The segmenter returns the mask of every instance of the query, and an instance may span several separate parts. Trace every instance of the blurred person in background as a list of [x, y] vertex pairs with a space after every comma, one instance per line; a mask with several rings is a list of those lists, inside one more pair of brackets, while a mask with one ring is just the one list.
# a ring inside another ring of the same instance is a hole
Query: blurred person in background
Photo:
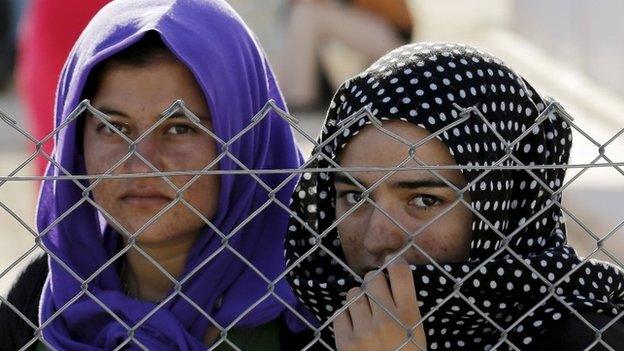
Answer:
[[[413, 21], [406, 0], [291, 0], [285, 43], [282, 49], [282, 59], [277, 69], [285, 97], [292, 109], [305, 109], [319, 107], [322, 94], [322, 77], [326, 77], [332, 91], [343, 81], [363, 69], [383, 54], [411, 40]], [[344, 52], [334, 51], [328, 55], [324, 55], [326, 47], [336, 42], [345, 47], [356, 56], [357, 63], [345, 61]], [[334, 70], [329, 66], [335, 64], [347, 66]]]
[[[30, 0], [25, 9], [18, 34], [18, 48], [16, 68], [16, 80], [19, 93], [29, 125], [29, 130], [37, 140], [41, 140], [53, 130], [53, 115], [55, 92], [63, 65], [74, 43], [91, 18], [110, 0]], [[43, 174], [48, 160], [39, 155], [36, 159], [36, 174]], [[52, 137], [44, 145], [43, 150], [47, 155], [51, 155], [52, 147]], [[33, 151], [36, 145], [29, 145]]]
[[0, 0], [0, 92], [4, 90], [10, 83], [12, 79], [11, 78], [14, 52], [13, 47], [13, 39], [11, 33], [11, 4], [9, 0]]

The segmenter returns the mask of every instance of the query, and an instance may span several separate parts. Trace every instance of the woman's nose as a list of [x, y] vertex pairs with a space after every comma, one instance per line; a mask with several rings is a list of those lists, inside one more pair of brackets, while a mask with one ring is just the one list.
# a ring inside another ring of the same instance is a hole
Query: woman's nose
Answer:
[[397, 251], [405, 245], [408, 236], [406, 232], [400, 227], [399, 222], [401, 224], [399, 212], [388, 207], [384, 207], [377, 205], [371, 212], [366, 230], [364, 242], [364, 248], [372, 255], [382, 260], [388, 255]]
[[149, 135], [137, 141], [134, 148], [135, 152], [133, 154], [125, 163], [128, 173], [147, 173], [155, 171], [150, 166], [150, 164], [155, 167], [160, 171], [164, 171], [162, 167], [160, 147], [158, 138]]

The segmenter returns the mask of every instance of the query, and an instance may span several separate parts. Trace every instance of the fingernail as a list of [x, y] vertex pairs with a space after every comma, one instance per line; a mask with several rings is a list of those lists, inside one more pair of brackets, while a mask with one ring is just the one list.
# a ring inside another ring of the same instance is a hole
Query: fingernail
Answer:
[[374, 276], [376, 272], [377, 271], [373, 270], [366, 273], [363, 278], [364, 278], [363, 281], [366, 282], [370, 281]]

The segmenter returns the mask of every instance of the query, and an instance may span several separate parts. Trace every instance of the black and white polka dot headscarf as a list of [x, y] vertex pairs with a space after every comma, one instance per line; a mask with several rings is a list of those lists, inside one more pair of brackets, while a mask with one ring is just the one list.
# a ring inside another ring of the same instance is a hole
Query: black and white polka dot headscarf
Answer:
[[292, 217], [285, 247], [289, 266], [294, 265], [287, 277], [299, 299], [324, 324], [343, 303], [347, 291], [360, 283], [347, 269], [337, 233], [331, 226], [335, 219], [335, 193], [333, 178], [339, 154], [349, 140], [368, 124], [390, 120], [403, 120], [426, 129], [447, 145], [458, 165], [474, 167], [461, 171], [469, 185], [473, 215], [471, 248], [467, 262], [447, 264], [443, 263], [413, 266], [418, 298], [426, 332], [429, 350], [511, 348], [505, 340], [511, 341], [519, 349], [531, 349], [535, 339], [574, 309], [580, 313], [597, 313], [616, 316], [624, 307], [624, 275], [620, 269], [610, 264], [579, 258], [571, 247], [566, 246], [564, 218], [559, 204], [565, 171], [561, 168], [484, 170], [475, 166], [567, 165], [571, 143], [571, 131], [558, 104], [543, 98], [522, 78], [497, 58], [478, 49], [463, 45], [422, 43], [402, 47], [386, 55], [361, 74], [344, 83], [334, 97], [318, 141], [320, 145], [309, 168], [318, 169], [304, 174], [294, 194], [291, 207], [298, 217]]

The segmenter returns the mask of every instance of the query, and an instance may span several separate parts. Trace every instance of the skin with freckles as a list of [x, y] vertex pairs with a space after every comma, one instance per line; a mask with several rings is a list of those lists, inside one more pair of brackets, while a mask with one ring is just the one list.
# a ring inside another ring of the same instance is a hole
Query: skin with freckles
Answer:
[[[210, 128], [209, 110], [205, 98], [192, 73], [172, 56], [166, 55], [145, 66], [113, 65], [104, 75], [92, 101], [95, 107], [109, 116], [111, 124], [133, 140], [137, 138], [159, 121], [162, 112], [178, 99], [182, 99], [188, 108], [198, 116], [205, 127]], [[181, 114], [173, 116], [162, 122], [136, 146], [136, 151], [160, 171], [201, 170], [212, 162], [218, 154], [214, 140]], [[175, 199], [176, 191], [161, 178], [136, 178], [123, 180], [101, 180], [93, 190], [93, 197], [121, 226], [131, 233], [135, 233], [161, 210]], [[83, 142], [87, 174], [103, 174], [129, 152], [128, 143], [96, 117], [90, 116], [85, 122]], [[180, 241], [183, 237], [196, 235], [205, 223], [181, 202], [168, 210], [137, 237], [137, 242], [155, 244]], [[217, 208], [219, 184], [219, 176], [201, 176], [184, 192], [183, 196], [205, 219], [211, 219]], [[138, 156], [132, 156], [114, 170], [112, 174], [125, 174], [153, 172]], [[190, 181], [192, 176], [177, 176], [169, 178], [178, 188]], [[109, 224], [119, 230], [119, 226], [109, 219]]]
[[[365, 287], [352, 288], [345, 299], [349, 307], [337, 316], [334, 322], [336, 346], [339, 351], [392, 350], [427, 350], [427, 344], [418, 304], [413, 276], [408, 264], [429, 263], [428, 258], [414, 246], [415, 244], [439, 263], [463, 261], [468, 257], [471, 234], [472, 215], [465, 205], [457, 202], [457, 191], [429, 170], [407, 170], [393, 173], [381, 183], [376, 183], [387, 174], [383, 171], [351, 172], [349, 178], [345, 173], [335, 175], [337, 228], [347, 263], [355, 272], [364, 277]], [[342, 167], [396, 167], [409, 157], [409, 146], [372, 126], [368, 126], [352, 139], [341, 153], [339, 162]], [[418, 166], [416, 159], [427, 165], [457, 165], [447, 147], [439, 140], [432, 138], [417, 148], [414, 157], [404, 167]], [[415, 145], [430, 136], [429, 132], [413, 124], [397, 121], [383, 123], [383, 129]], [[438, 170], [437, 174], [459, 189], [466, 187], [466, 182], [459, 170]], [[377, 206], [364, 202], [360, 203], [363, 190], [351, 178], [367, 189], [377, 184], [368, 196]], [[464, 199], [470, 203], [469, 193], [464, 193]], [[388, 268], [383, 272], [378, 269], [381, 265]]]
[[[457, 192], [428, 170], [408, 170], [394, 173], [371, 192], [369, 198], [377, 204], [378, 209], [366, 201], [357, 207], [363, 190], [352, 182], [345, 174], [339, 174], [335, 177], [336, 199], [336, 218], [338, 219], [353, 207], [358, 208], [340, 221], [337, 227], [347, 262], [354, 271], [361, 275], [382, 265], [386, 257], [394, 253], [410, 242], [410, 236], [405, 232], [414, 233], [413, 242], [437, 262], [456, 262], [464, 260], [468, 255], [471, 236], [472, 214], [465, 205], [456, 202]], [[368, 126], [352, 139], [341, 153], [339, 162], [342, 167], [395, 167], [409, 157], [408, 146], [372, 126]], [[446, 146], [434, 137], [416, 149], [415, 157], [427, 165], [457, 165]], [[391, 121], [383, 123], [383, 128], [413, 143], [417, 143], [430, 135], [428, 131], [410, 123]], [[372, 172], [354, 172], [349, 174], [367, 189], [385, 176], [386, 171]], [[467, 184], [459, 170], [438, 170], [438, 174], [460, 189]], [[408, 263], [417, 264], [429, 263], [428, 259], [415, 247], [411, 247], [402, 255]], [[417, 161], [410, 160], [404, 167], [418, 167]], [[444, 211], [448, 211], [428, 226], [423, 226]], [[467, 191], [463, 198], [469, 203], [470, 197]]]

